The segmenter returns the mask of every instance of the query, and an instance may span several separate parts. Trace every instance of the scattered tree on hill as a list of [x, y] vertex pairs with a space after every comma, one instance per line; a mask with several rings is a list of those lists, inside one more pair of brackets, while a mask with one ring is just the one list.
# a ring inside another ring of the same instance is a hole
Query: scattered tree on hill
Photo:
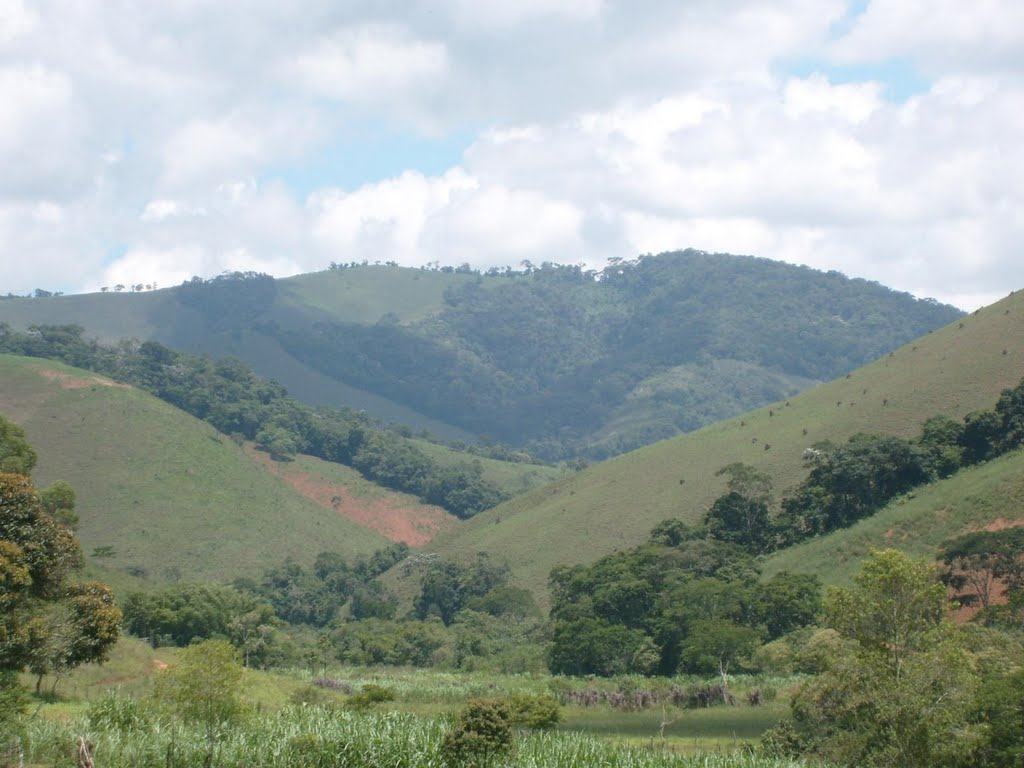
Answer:
[[[284, 461], [301, 452], [353, 467], [370, 479], [386, 487], [416, 495], [428, 503], [436, 504], [461, 517], [470, 517], [503, 501], [508, 496], [485, 477], [481, 463], [475, 459], [447, 465], [437, 462], [405, 438], [372, 422], [368, 417], [347, 409], [311, 408], [289, 398], [283, 386], [259, 377], [238, 359], [226, 358], [213, 362], [205, 358], [181, 354], [156, 342], [123, 342], [113, 347], [84, 339], [81, 326], [35, 326], [21, 334], [0, 323], [0, 351], [60, 360], [140, 387], [212, 425], [226, 435], [256, 441], [276, 458]], [[200, 286], [197, 301], [205, 301], [207, 288]]]
[[985, 617], [1002, 585], [1010, 597], [1024, 589], [1024, 527], [1016, 527], [1003, 530], [971, 532], [946, 541], [939, 556], [945, 567], [943, 575], [944, 581], [959, 592], [956, 598], [961, 603], [980, 606]]

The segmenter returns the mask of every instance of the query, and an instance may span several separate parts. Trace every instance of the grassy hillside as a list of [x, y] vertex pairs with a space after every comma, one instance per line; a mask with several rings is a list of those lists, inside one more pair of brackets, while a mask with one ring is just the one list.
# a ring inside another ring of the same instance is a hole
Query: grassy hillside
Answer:
[[[488, 480], [510, 495], [514, 496], [528, 491], [565, 476], [568, 471], [554, 466], [529, 464], [503, 461], [482, 457], [470, 456], [469, 461], [478, 461], [482, 466], [484, 479]], [[467, 454], [439, 444], [420, 439], [411, 439], [412, 444], [442, 466], [458, 465], [467, 461]]]
[[765, 563], [765, 575], [769, 576], [781, 570], [816, 574], [826, 583], [843, 583], [851, 580], [870, 550], [895, 547], [922, 558], [934, 558], [941, 544], [948, 538], [991, 525], [1024, 524], [1024, 452], [1019, 451], [972, 468], [962, 470], [951, 478], [930, 484], [894, 501], [878, 513], [848, 528], [803, 543], [772, 555]]
[[1024, 375], [1024, 293], [1018, 293], [914, 342], [845, 377], [779, 403], [616, 458], [496, 507], [432, 542], [430, 549], [455, 558], [477, 551], [487, 551], [507, 558], [519, 583], [543, 594], [549, 569], [558, 564], [589, 562], [611, 551], [640, 543], [657, 522], [675, 516], [696, 524], [725, 484], [714, 472], [731, 462], [743, 461], [771, 474], [778, 494], [803, 478], [802, 450], [821, 440], [841, 441], [860, 431], [913, 436], [927, 417], [941, 413], [958, 418], [973, 410], [992, 407], [1000, 391], [1018, 383]]
[[322, 317], [338, 321], [373, 324], [389, 313], [401, 323], [425, 319], [443, 308], [445, 290], [472, 282], [476, 277], [469, 274], [447, 273], [398, 267], [378, 266], [337, 270], [301, 275], [280, 281], [280, 289], [275, 313], [284, 320], [288, 312], [308, 313], [312, 311], [322, 313]]
[[239, 447], [207, 425], [149, 395], [77, 369], [42, 360], [0, 355], [0, 413], [23, 426], [40, 459], [33, 477], [40, 486], [64, 478], [76, 491], [81, 521], [77, 531], [87, 554], [102, 546], [112, 546], [115, 555], [102, 561], [105, 569], [127, 570], [153, 580], [186, 579], [229, 579], [241, 575], [254, 575], [290, 556], [309, 563], [320, 550], [333, 549], [351, 556], [370, 552], [389, 543], [384, 537], [296, 493], [287, 483], [271, 475]]
[[300, 455], [290, 462], [276, 462], [268, 454], [248, 445], [247, 452], [252, 459], [271, 474], [282, 479], [297, 492], [325, 509], [348, 518], [394, 541], [401, 541], [413, 546], [423, 545], [441, 531], [451, 529], [459, 519], [440, 507], [424, 503], [412, 495], [387, 490], [365, 478], [356, 469], [310, 456]]

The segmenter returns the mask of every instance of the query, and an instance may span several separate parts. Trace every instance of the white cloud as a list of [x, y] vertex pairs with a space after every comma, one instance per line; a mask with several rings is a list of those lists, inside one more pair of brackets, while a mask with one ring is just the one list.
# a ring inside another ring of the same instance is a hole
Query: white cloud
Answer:
[[827, 112], [838, 116], [852, 123], [862, 123], [881, 107], [880, 84], [873, 82], [838, 85], [830, 84], [826, 78], [819, 74], [806, 79], [792, 79], [786, 85], [784, 93], [784, 108], [787, 116], [793, 119], [816, 113]]
[[394, 260], [407, 265], [427, 263], [419, 241], [428, 219], [449, 204], [457, 191], [473, 189], [477, 182], [457, 167], [439, 178], [428, 178], [416, 172], [407, 172], [397, 178], [365, 186], [350, 193], [334, 190], [327, 190], [315, 196], [310, 203], [313, 220], [313, 237], [323, 253], [330, 255], [331, 260], [346, 261], [367, 259], [371, 261]]
[[448, 64], [445, 46], [439, 43], [413, 39], [399, 26], [369, 25], [340, 29], [328, 38], [317, 41], [310, 50], [298, 54], [285, 68], [285, 75], [294, 75], [305, 88], [329, 98], [360, 103], [386, 104], [394, 100], [417, 96], [418, 89], [434, 89], [445, 76]]
[[502, 2], [488, 3], [477, 0], [450, 0], [447, 4], [457, 24], [473, 29], [494, 29], [513, 28], [528, 22], [557, 20], [586, 21], [599, 17], [605, 5], [604, 0], [518, 0], [518, 2]]
[[831, 47], [830, 54], [836, 61], [850, 63], [901, 58], [913, 59], [930, 72], [941, 74], [957, 71], [1004, 69], [1019, 70], [1024, 42], [1024, 6], [1016, 0], [975, 0], [967, 4], [960, 0], [871, 0], [867, 8], [855, 21], [851, 29]]
[[[517, 3], [417, 0], [399, 4], [192, 0], [186, 3], [121, 5], [115, 14], [100, 0], [0, 0], [0, 273], [10, 291], [96, 286], [102, 277], [149, 282], [239, 268], [291, 271], [321, 268], [328, 260], [468, 261], [480, 266], [541, 260], [579, 261], [690, 246], [751, 253], [864, 275], [915, 293], [973, 301], [1024, 285], [1024, 265], [1018, 255], [1024, 198], [1015, 181], [1024, 174], [1024, 55], [1024, 6], [1014, 0], [875, 0], [833, 41], [834, 26], [847, 12], [847, 0], [738, 0], [674, 3], [663, 0], [523, 0]], [[351, 140], [379, 125], [387, 135], [367, 151], [385, 155], [398, 135], [387, 173], [346, 191], [334, 188], [331, 165], [375, 167]], [[449, 171], [414, 155], [418, 139], [453, 134], [476, 137]], [[792, 78], [791, 62], [866, 66], [878, 76], [839, 84], [822, 74]], [[896, 60], [929, 80], [911, 99], [893, 104], [889, 62]]]
[[163, 248], [144, 243], [121, 256], [106, 268], [99, 283], [94, 288], [105, 286], [112, 288], [119, 284], [130, 287], [137, 284], [167, 287], [180, 284], [194, 276], [210, 276], [226, 271], [254, 271], [275, 274], [294, 274], [300, 270], [295, 263], [285, 258], [265, 258], [241, 248], [223, 251], [212, 251], [200, 244], [192, 243]]
[[198, 215], [204, 215], [205, 211], [200, 208], [194, 208], [175, 200], [165, 199], [156, 199], [147, 203], [140, 217], [141, 222], [159, 222], [181, 216]]
[[0, 0], [0, 46], [9, 43], [29, 33], [38, 24], [38, 16], [27, 8], [22, 0]]

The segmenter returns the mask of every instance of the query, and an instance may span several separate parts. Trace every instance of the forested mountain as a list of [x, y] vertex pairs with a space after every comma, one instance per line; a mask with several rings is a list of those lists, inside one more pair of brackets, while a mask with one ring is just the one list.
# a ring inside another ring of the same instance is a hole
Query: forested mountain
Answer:
[[476, 274], [467, 269], [415, 270], [389, 266], [350, 266], [285, 280], [240, 273], [151, 293], [17, 299], [0, 302], [0, 320], [22, 328], [34, 323], [76, 323], [107, 339], [130, 336], [159, 340], [181, 350], [236, 355], [307, 402], [362, 407], [373, 415], [463, 439], [485, 436], [551, 459], [607, 457], [791, 395], [815, 383], [832, 379], [958, 317], [957, 309], [894, 292], [874, 283], [762, 259], [685, 251], [618, 262], [599, 273], [556, 264]]

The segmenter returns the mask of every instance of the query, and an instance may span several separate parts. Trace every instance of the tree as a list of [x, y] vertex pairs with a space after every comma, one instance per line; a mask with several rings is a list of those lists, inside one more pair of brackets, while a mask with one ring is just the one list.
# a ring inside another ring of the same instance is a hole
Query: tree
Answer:
[[[37, 692], [41, 684], [41, 676], [51, 671], [61, 672], [87, 662], [104, 661], [118, 636], [122, 613], [114, 604], [110, 588], [96, 582], [73, 584], [68, 579], [82, 563], [79, 544], [69, 529], [48, 512], [46, 505], [28, 477], [22, 474], [0, 473], [0, 655], [0, 700], [9, 702], [18, 699], [18, 694], [9, 687], [17, 685], [15, 674], [27, 667], [37, 674]], [[23, 439], [23, 432], [0, 417], [0, 455], [26, 471], [35, 462], [35, 454]], [[49, 498], [58, 513], [67, 503], [67, 489], [58, 488]]]
[[34, 467], [37, 460], [37, 454], [31, 447], [25, 437], [24, 429], [0, 416], [0, 472], [13, 473], [24, 475], [29, 475]]
[[983, 686], [975, 718], [986, 725], [983, 739], [976, 749], [970, 766], [982, 766], [986, 768], [1019, 768], [1024, 760], [1024, 670], [1019, 670], [1009, 675], [989, 681]]
[[499, 700], [476, 699], [470, 701], [460, 713], [454, 727], [445, 735], [440, 749], [447, 762], [459, 765], [490, 765], [493, 759], [511, 750], [513, 737], [512, 727], [513, 717], [508, 704]]
[[58, 480], [40, 492], [40, 498], [44, 508], [50, 516], [69, 527], [77, 526], [78, 516], [75, 510], [76, 504], [76, 496], [72, 487], [65, 480]]
[[960, 602], [980, 605], [983, 611], [988, 609], [1001, 584], [1011, 595], [1024, 587], [1024, 528], [1019, 527], [998, 531], [977, 531], [962, 535], [946, 542], [939, 556], [945, 566], [944, 581], [961, 592], [957, 597]]
[[37, 676], [36, 695], [40, 693], [43, 678], [49, 674], [55, 675], [52, 690], [55, 690], [62, 674], [84, 663], [100, 663], [107, 660], [109, 653], [119, 636], [122, 614], [114, 602], [112, 592], [107, 585], [92, 581], [68, 586], [66, 599], [50, 606], [46, 614], [33, 620], [29, 627], [32, 640], [28, 653], [28, 669]]
[[737, 544], [755, 553], [761, 553], [769, 549], [772, 529], [767, 502], [762, 500], [745, 496], [735, 491], [730, 492], [717, 498], [705, 516], [705, 522], [710, 536], [718, 540]]
[[719, 673], [724, 697], [728, 695], [728, 673], [730, 668], [748, 658], [760, 643], [759, 633], [754, 629], [740, 625], [728, 620], [700, 620], [691, 625], [689, 634], [682, 645], [683, 666], [686, 671]]
[[852, 766], [898, 766], [915, 768], [955, 764], [971, 746], [970, 709], [977, 683], [972, 656], [968, 653], [961, 630], [946, 619], [945, 588], [938, 579], [935, 564], [916, 561], [895, 550], [872, 552], [851, 588], [832, 589], [825, 602], [826, 624], [838, 632], [843, 643], [824, 672], [801, 688], [791, 703], [792, 718], [785, 727], [790, 746], [837, 764]]
[[750, 465], [739, 462], [735, 462], [724, 467], [717, 471], [714, 475], [727, 477], [727, 492], [739, 494], [753, 500], [762, 501], [766, 503], [770, 502], [772, 486], [771, 477], [767, 474]]

